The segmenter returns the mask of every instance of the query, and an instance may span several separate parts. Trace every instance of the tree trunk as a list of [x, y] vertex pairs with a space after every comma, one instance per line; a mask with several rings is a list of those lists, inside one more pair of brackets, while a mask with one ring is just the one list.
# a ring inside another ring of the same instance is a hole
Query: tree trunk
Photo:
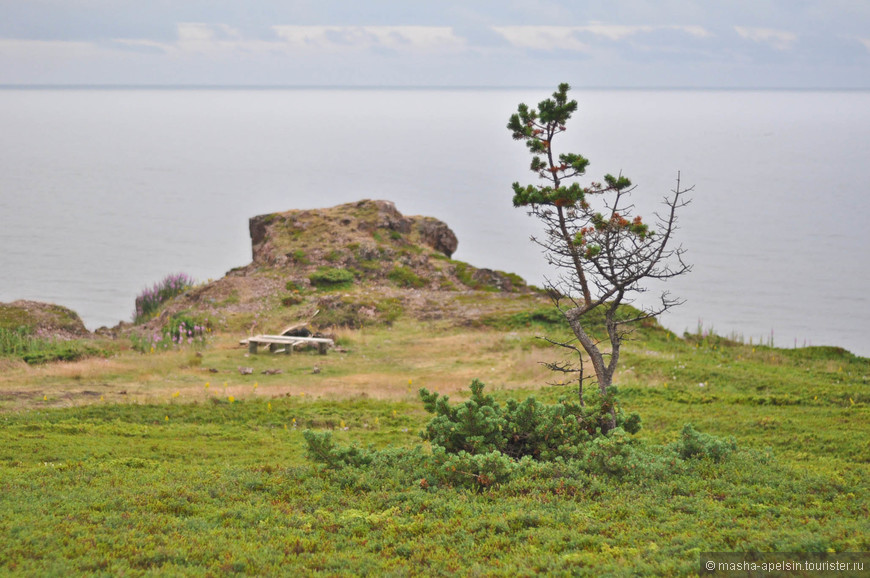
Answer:
[[[566, 311], [566, 317], [573, 332], [591, 360], [598, 384], [600, 396], [606, 398], [612, 382], [613, 369], [605, 363], [604, 358], [594, 339], [586, 333], [580, 322], [581, 310], [577, 308]], [[616, 427], [616, 414], [614, 405], [607, 405], [606, 412], [610, 417], [601, 423], [602, 433], [606, 433]]]

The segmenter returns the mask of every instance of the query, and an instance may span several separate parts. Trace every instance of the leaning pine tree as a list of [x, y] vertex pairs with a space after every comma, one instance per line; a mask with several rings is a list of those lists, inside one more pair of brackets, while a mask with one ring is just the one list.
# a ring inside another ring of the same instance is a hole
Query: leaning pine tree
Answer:
[[[663, 291], [659, 305], [640, 309], [620, 307], [632, 302], [635, 295], [644, 291], [643, 280], [663, 280], [686, 273], [691, 269], [683, 260], [683, 248], [671, 246], [677, 222], [677, 211], [689, 202], [684, 195], [692, 189], [682, 189], [678, 173], [675, 189], [664, 200], [665, 211], [654, 214], [655, 224], [649, 224], [632, 213], [634, 208], [628, 199], [633, 188], [630, 180], [623, 176], [604, 175], [604, 183], [592, 182], [585, 186], [568, 180], [584, 175], [589, 161], [581, 155], [569, 153], [556, 154], [553, 145], [555, 137], [566, 130], [566, 124], [578, 107], [576, 100], [568, 101], [569, 85], [562, 83], [551, 99], [540, 102], [537, 109], [520, 104], [507, 125], [515, 140], [524, 140], [532, 156], [530, 168], [543, 183], [524, 186], [514, 182], [513, 206], [524, 207], [544, 224], [544, 237], [531, 239], [542, 247], [548, 260], [560, 273], [547, 283], [557, 307], [565, 317], [576, 339], [564, 342], [550, 341], [576, 353], [580, 363], [549, 363], [552, 370], [578, 374], [579, 404], [584, 405], [584, 381], [593, 377], [584, 374], [584, 362], [591, 362], [600, 405], [603, 434], [617, 426], [611, 386], [619, 360], [621, 346], [632, 324], [658, 315], [681, 302]], [[591, 314], [603, 312], [606, 345], [589, 331]]]

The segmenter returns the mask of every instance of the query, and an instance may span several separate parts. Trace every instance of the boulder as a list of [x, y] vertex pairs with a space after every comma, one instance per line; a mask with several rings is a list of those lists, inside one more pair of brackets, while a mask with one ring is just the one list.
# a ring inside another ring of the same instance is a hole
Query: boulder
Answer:
[[416, 225], [421, 241], [427, 245], [449, 257], [455, 252], [458, 246], [458, 240], [454, 232], [443, 222], [437, 219], [429, 217], [422, 217], [417, 220]]

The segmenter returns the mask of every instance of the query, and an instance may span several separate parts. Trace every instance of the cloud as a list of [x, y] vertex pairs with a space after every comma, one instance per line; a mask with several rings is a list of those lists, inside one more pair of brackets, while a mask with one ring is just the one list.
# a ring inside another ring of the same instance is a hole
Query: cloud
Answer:
[[701, 26], [695, 25], [690, 25], [686, 26], [672, 26], [666, 27], [673, 30], [678, 30], [686, 33], [696, 38], [708, 38], [714, 35], [705, 28]]
[[226, 25], [220, 24], [212, 25], [201, 23], [192, 22], [190, 23], [182, 23], [177, 25], [178, 40], [180, 44], [200, 43], [212, 43], [219, 40], [239, 40], [240, 36], [236, 30]]
[[735, 26], [734, 29], [742, 38], [750, 40], [757, 43], [762, 43], [768, 45], [776, 50], [783, 51], [791, 49], [797, 40], [797, 35], [788, 31], [766, 28], [755, 28]]
[[374, 50], [418, 53], [433, 53], [456, 52], [466, 48], [466, 42], [449, 27], [421, 26], [311, 26], [277, 25], [270, 27], [275, 36], [267, 39], [245, 37], [236, 29], [226, 25], [190, 22], [177, 24], [177, 41], [168, 43], [142, 39], [115, 39], [116, 43], [131, 48], [157, 50], [177, 55], [190, 54], [280, 54], [289, 55], [302, 53], [311, 54], [338, 54], [348, 52]]
[[289, 49], [332, 53], [352, 50], [381, 49], [400, 51], [429, 52], [458, 51], [465, 47], [465, 41], [454, 33], [452, 27], [426, 26], [300, 26], [281, 25], [271, 27], [278, 37], [286, 44]]
[[660, 31], [675, 31], [684, 33], [696, 38], [705, 38], [713, 35], [702, 26], [693, 25], [687, 26], [618, 25], [594, 22], [584, 26], [508, 26], [494, 27], [493, 29], [512, 45], [518, 48], [541, 50], [562, 50], [584, 52], [592, 51], [589, 36], [600, 37], [615, 43], [634, 36]]
[[99, 48], [95, 43], [79, 41], [12, 39], [0, 39], [0, 55], [17, 59], [54, 59], [63, 60], [81, 57], [93, 56], [99, 52]]
[[512, 45], [518, 48], [538, 50], [563, 50], [585, 52], [590, 51], [590, 46], [579, 39], [577, 35], [583, 30], [578, 27], [556, 26], [505, 26], [492, 28]]
[[640, 26], [612, 25], [597, 23], [593, 23], [589, 25], [578, 27], [579, 30], [588, 32], [598, 36], [602, 36], [610, 40], [616, 41], [644, 32], [651, 32], [655, 28], [651, 26]]

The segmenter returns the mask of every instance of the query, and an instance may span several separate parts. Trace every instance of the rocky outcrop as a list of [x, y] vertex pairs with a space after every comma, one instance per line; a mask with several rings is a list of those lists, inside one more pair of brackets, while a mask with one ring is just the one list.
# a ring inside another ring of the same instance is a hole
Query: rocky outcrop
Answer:
[[419, 232], [421, 240], [423, 243], [444, 254], [448, 257], [451, 257], [458, 247], [458, 240], [455, 234], [446, 224], [439, 220], [429, 217], [423, 217], [416, 220], [415, 224]]
[[65, 307], [53, 304], [26, 300], [19, 300], [9, 303], [0, 303], [0, 328], [12, 330], [23, 328], [29, 332], [41, 337], [52, 337], [67, 339], [90, 336], [90, 334], [77, 313]]
[[478, 269], [465, 263], [450, 260], [458, 245], [457, 237], [447, 224], [433, 217], [403, 215], [392, 202], [381, 200], [364, 200], [328, 208], [311, 210], [296, 210], [252, 217], [249, 224], [252, 246], [253, 264], [230, 273], [236, 276], [248, 276], [262, 267], [276, 268], [296, 286], [307, 287], [313, 273], [321, 269], [343, 269], [353, 273], [356, 281], [418, 289], [453, 290], [471, 289], [504, 292], [520, 292], [531, 290], [519, 276], [486, 269]]
[[314, 210], [297, 210], [252, 217], [249, 222], [253, 262], [259, 264], [280, 265], [299, 260], [300, 251], [305, 251], [318, 242], [323, 246], [339, 247], [355, 244], [365, 244], [374, 238], [385, 235], [391, 240], [397, 240], [397, 235], [403, 236], [406, 243], [424, 245], [450, 258], [458, 247], [458, 238], [445, 222], [431, 217], [405, 217], [392, 202], [380, 200], [363, 200], [330, 208]]
[[[371, 323], [391, 323], [393, 319], [406, 315], [429, 320], [477, 315], [468, 304], [507, 298], [511, 294], [537, 292], [516, 275], [477, 267], [451, 258], [458, 246], [457, 237], [447, 224], [433, 217], [403, 215], [391, 201], [363, 200], [322, 209], [295, 210], [252, 217], [249, 222], [253, 260], [250, 264], [230, 270], [223, 278], [194, 288], [167, 304], [166, 314], [195, 310], [212, 319], [251, 315], [274, 316], [289, 315], [287, 321], [319, 312], [314, 325], [351, 327]], [[456, 293], [487, 292], [480, 300], [456, 299]]]
[[[375, 227], [405, 234], [416, 233], [421, 243], [432, 248], [450, 258], [458, 246], [458, 240], [454, 232], [443, 222], [432, 217], [405, 217], [398, 211], [393, 203], [388, 201], [374, 201], [364, 200], [356, 204], [357, 209], [372, 205], [377, 208], [378, 216]], [[369, 223], [363, 223], [364, 228], [368, 228]]]

